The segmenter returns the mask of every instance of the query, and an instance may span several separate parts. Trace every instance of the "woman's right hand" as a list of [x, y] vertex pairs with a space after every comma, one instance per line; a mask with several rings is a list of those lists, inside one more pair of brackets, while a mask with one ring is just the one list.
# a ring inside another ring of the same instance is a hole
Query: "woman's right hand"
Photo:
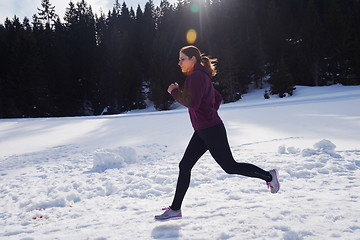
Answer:
[[176, 82], [173, 84], [169, 85], [168, 90], [167, 90], [170, 95], [171, 93], [174, 89], [178, 89], [179, 87], [178, 83]]

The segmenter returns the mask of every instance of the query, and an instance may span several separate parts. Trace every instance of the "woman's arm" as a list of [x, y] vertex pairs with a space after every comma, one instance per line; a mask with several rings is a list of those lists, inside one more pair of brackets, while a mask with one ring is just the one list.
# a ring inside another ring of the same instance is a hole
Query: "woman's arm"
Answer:
[[170, 93], [175, 100], [186, 107], [196, 110], [199, 108], [201, 103], [205, 88], [205, 84], [204, 77], [203, 73], [199, 72], [195, 72], [190, 76], [188, 77], [186, 81], [185, 88], [182, 90], [180, 90], [178, 85], [174, 84], [171, 84], [168, 89], [168, 93], [170, 90]]

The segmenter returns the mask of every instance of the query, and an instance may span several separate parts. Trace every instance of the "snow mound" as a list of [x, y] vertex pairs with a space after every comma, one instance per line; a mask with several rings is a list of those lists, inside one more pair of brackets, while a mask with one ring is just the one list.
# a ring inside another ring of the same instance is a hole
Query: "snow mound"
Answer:
[[27, 208], [27, 209], [28, 212], [32, 211], [36, 209], [44, 209], [56, 207], [64, 207], [66, 206], [66, 202], [64, 198], [62, 197], [58, 197], [55, 199], [47, 199], [38, 203], [34, 203]]
[[331, 142], [331, 141], [324, 139], [314, 144], [314, 149], [304, 149], [302, 152], [302, 156], [305, 157], [321, 154], [327, 154], [335, 158], [339, 158], [341, 157], [340, 155], [335, 153], [335, 151], [336, 145]]
[[282, 145], [278, 147], [278, 153], [281, 154], [286, 154], [287, 153], [286, 150], [286, 146], [284, 145]]
[[293, 147], [287, 147], [284, 145], [282, 145], [278, 147], [278, 153], [281, 154], [296, 154], [300, 153], [301, 150], [299, 148]]
[[99, 172], [103, 172], [108, 169], [121, 168], [122, 168], [127, 164], [135, 163], [137, 160], [137, 156], [136, 152], [133, 148], [127, 147], [119, 147], [115, 149], [105, 149], [99, 150], [94, 154], [92, 171]]
[[318, 151], [325, 153], [333, 153], [336, 147], [337, 146], [330, 141], [325, 139], [322, 140], [314, 144], [314, 148]]
[[300, 149], [295, 147], [288, 147], [287, 150], [290, 154], [296, 154], [300, 153]]
[[278, 153], [281, 154], [297, 154], [301, 153], [302, 158], [303, 157], [309, 157], [315, 155], [323, 154], [327, 154], [335, 158], [340, 158], [341, 156], [335, 152], [336, 145], [331, 142], [331, 141], [324, 139], [313, 145], [313, 148], [307, 148], [302, 150], [298, 148], [294, 147], [287, 147], [284, 145], [279, 146], [278, 149]]

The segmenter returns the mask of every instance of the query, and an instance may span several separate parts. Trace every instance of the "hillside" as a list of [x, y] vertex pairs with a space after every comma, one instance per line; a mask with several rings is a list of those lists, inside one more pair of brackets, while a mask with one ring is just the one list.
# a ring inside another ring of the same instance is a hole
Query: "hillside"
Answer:
[[207, 152], [193, 169], [191, 185], [184, 201], [182, 220], [162, 223], [154, 222], [153, 217], [171, 203], [175, 188], [179, 162], [193, 131], [185, 108], [177, 107], [172, 111], [156, 112], [150, 108], [119, 115], [65, 118], [19, 119], [0, 119], [0, 233], [0, 238], [9, 239], [290, 239], [360, 239], [360, 208], [358, 203], [360, 198], [360, 86], [349, 87], [335, 85], [327, 87], [308, 87], [298, 86], [292, 97], [263, 99], [263, 90], [253, 90], [236, 103], [222, 105], [219, 112], [227, 128], [229, 140], [236, 161], [253, 163], [265, 169], [278, 168], [280, 176], [281, 190], [277, 195], [270, 194], [264, 183], [259, 180], [225, 174]]

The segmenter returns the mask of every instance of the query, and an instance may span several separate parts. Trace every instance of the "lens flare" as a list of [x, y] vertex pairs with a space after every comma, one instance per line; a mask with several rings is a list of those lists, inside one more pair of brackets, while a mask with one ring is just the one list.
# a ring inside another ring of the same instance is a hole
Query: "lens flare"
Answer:
[[191, 12], [195, 13], [199, 12], [200, 7], [199, 6], [198, 4], [192, 4], [190, 8]]
[[197, 34], [195, 30], [193, 29], [189, 29], [187, 32], [186, 37], [188, 44], [191, 44], [195, 43], [195, 42], [197, 38]]

